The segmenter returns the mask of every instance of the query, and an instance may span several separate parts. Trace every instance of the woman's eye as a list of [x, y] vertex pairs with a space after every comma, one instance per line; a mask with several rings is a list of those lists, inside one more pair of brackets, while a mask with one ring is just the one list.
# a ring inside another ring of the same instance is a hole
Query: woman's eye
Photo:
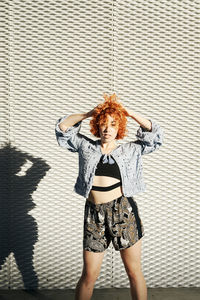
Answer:
[[[116, 123], [112, 123], [111, 127], [112, 126], [116, 126]], [[106, 126], [106, 123], [102, 123], [102, 126]]]

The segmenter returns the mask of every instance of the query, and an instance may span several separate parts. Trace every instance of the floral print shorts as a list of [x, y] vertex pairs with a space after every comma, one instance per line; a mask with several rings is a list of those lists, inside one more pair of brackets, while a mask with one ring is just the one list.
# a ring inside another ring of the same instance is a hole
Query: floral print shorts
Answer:
[[102, 252], [107, 249], [111, 241], [116, 251], [122, 250], [127, 248], [135, 244], [138, 240], [144, 236], [144, 230], [142, 222], [139, 213], [136, 201], [131, 197], [125, 197], [123, 195], [109, 202], [99, 204], [95, 204], [90, 201], [86, 199], [85, 205], [84, 218], [83, 241], [83, 249], [90, 251], [97, 252]]

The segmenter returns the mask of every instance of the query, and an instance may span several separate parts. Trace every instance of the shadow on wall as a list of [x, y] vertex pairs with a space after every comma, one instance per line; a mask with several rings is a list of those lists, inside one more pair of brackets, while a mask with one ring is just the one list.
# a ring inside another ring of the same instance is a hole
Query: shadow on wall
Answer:
[[[7, 143], [0, 151], [0, 270], [11, 252], [13, 252], [20, 272], [21, 272], [25, 289], [38, 289], [38, 279], [33, 264], [33, 253], [34, 245], [38, 239], [38, 227], [35, 219], [27, 213], [35, 207], [31, 194], [36, 190], [40, 181], [46, 174], [50, 167], [43, 159], [33, 157], [27, 153], [23, 153], [15, 147], [12, 147], [10, 143]], [[32, 161], [32, 165], [26, 172], [25, 176], [20, 176], [16, 175], [28, 160]]]

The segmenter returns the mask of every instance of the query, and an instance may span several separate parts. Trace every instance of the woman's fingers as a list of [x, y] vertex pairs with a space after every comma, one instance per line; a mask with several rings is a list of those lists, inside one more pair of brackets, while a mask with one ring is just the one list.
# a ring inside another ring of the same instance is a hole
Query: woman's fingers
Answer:
[[122, 103], [120, 103], [124, 111], [126, 116], [129, 116], [129, 112], [128, 109], [125, 108]]

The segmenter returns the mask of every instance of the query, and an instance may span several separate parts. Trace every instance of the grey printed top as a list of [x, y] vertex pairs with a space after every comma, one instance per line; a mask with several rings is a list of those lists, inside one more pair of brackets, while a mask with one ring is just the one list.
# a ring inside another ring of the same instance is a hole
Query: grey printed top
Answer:
[[[113, 159], [117, 162], [120, 170], [122, 181], [122, 190], [124, 196], [129, 197], [140, 192], [144, 192], [146, 189], [146, 185], [143, 180], [142, 155], [153, 152], [161, 146], [163, 141], [163, 129], [152, 118], [147, 119], [152, 122], [152, 129], [149, 131], [140, 126], [139, 127], [136, 134], [137, 140], [129, 142], [127, 142], [117, 146], [112, 152], [105, 156], [105, 160], [112, 163]], [[60, 146], [65, 148], [72, 152], [78, 152], [79, 162], [79, 173], [73, 190], [78, 194], [87, 198], [91, 189], [97, 165], [100, 159], [103, 154], [101, 150], [101, 140], [94, 140], [80, 133], [80, 131], [82, 120], [68, 128], [64, 133], [60, 128], [59, 124], [70, 115], [65, 115], [65, 116], [57, 120], [55, 126], [55, 132], [57, 141]]]

